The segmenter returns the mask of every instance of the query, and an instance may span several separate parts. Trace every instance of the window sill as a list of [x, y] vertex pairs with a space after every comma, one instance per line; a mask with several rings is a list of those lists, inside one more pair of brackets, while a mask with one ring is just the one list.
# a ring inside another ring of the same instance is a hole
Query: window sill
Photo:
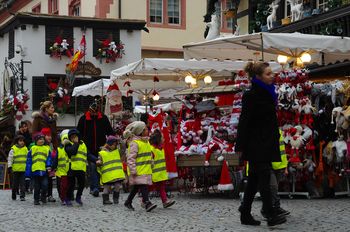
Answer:
[[147, 26], [149, 27], [160, 28], [175, 29], [182, 30], [186, 30], [186, 26], [184, 25], [178, 24], [180, 25], [174, 24], [169, 24], [159, 23], [155, 23], [147, 22]]

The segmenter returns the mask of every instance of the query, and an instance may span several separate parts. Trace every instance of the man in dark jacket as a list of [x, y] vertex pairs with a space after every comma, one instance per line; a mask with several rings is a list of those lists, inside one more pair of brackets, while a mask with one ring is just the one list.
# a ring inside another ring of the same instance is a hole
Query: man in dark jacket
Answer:
[[[95, 101], [89, 108], [89, 109], [79, 120], [77, 128], [81, 135], [82, 139], [86, 145], [89, 151], [97, 158], [100, 147], [103, 146], [106, 140], [106, 136], [113, 135], [115, 134], [107, 117], [107, 116], [98, 111], [98, 106]], [[96, 197], [98, 197], [99, 193], [99, 176], [96, 169], [96, 165], [90, 161], [89, 165], [90, 185], [90, 193]]]

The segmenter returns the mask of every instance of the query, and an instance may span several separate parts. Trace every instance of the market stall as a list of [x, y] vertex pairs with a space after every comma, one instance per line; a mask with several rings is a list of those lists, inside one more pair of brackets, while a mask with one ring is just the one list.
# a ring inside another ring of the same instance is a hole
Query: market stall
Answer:
[[321, 65], [343, 61], [350, 58], [350, 38], [343, 37], [316, 35], [309, 35], [297, 33], [259, 33], [248, 35], [223, 37], [208, 41], [183, 45], [185, 59], [213, 59], [222, 60], [226, 59], [235, 60], [243, 59], [252, 60], [275, 60], [287, 68], [276, 75], [277, 84], [279, 93], [279, 109], [278, 114], [282, 131], [285, 138], [286, 149], [289, 159], [289, 174], [282, 185], [284, 193], [291, 195], [303, 195], [316, 197], [338, 195], [344, 194], [349, 196], [349, 149], [350, 139], [348, 126], [350, 118], [347, 117], [349, 101], [348, 94], [349, 81], [337, 81], [330, 83], [315, 84], [309, 81], [308, 70], [300, 68], [308, 64], [315, 62]]

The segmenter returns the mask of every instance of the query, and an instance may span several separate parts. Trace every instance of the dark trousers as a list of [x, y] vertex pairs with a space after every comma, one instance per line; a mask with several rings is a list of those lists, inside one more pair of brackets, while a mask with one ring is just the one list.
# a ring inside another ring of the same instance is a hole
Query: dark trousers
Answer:
[[33, 179], [31, 178], [27, 180], [25, 180], [25, 186], [26, 192], [32, 191], [33, 189]]
[[129, 194], [126, 202], [130, 204], [140, 189], [142, 197], [142, 202], [144, 203], [149, 202], [149, 195], [148, 186], [146, 185], [133, 185]]
[[24, 198], [25, 196], [25, 172], [13, 172], [12, 175], [12, 199], [16, 199], [17, 192], [20, 191], [20, 198]]
[[96, 164], [92, 162], [89, 162], [88, 171], [89, 169], [89, 175], [90, 187], [90, 191], [100, 190], [99, 189], [99, 173], [98, 175]]
[[52, 197], [53, 193], [53, 177], [48, 177], [48, 186], [47, 197], [51, 197], [50, 196]]
[[60, 177], [56, 177], [57, 187], [58, 193], [61, 200], [61, 201], [65, 201], [69, 199], [67, 198], [68, 194], [69, 186], [68, 176], [62, 176]]
[[33, 177], [34, 183], [34, 199], [35, 201], [39, 201], [41, 197], [41, 200], [46, 200], [47, 191], [48, 185], [48, 180], [47, 176], [35, 176]]
[[85, 185], [85, 172], [83, 171], [72, 171], [70, 176], [68, 178], [69, 184], [68, 197], [69, 197], [71, 201], [74, 195], [74, 191], [76, 182], [77, 182], [78, 187], [76, 195], [76, 199], [80, 199], [82, 195]]
[[251, 163], [250, 161], [249, 165], [248, 182], [244, 193], [243, 204], [242, 202], [243, 211], [249, 213], [251, 212], [251, 207], [256, 194], [259, 189], [261, 195], [263, 203], [263, 209], [267, 215], [272, 215], [272, 205], [270, 185], [270, 180], [272, 168], [270, 163]]
[[284, 174], [284, 169], [279, 169], [281, 170], [272, 170], [271, 175], [270, 183], [272, 202], [272, 206], [275, 208], [279, 208], [280, 206], [280, 198], [278, 194], [278, 191], [279, 183], [282, 178]]

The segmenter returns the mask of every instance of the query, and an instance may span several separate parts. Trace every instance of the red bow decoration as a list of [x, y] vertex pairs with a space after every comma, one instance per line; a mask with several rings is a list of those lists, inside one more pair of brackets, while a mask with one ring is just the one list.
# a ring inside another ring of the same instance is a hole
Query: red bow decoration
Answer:
[[130, 87], [131, 86], [131, 82], [129, 81], [125, 81], [123, 85], [123, 87], [127, 86]]
[[131, 90], [128, 90], [126, 94], [127, 94], [128, 97], [130, 93], [131, 95], [134, 91], [130, 89]]
[[156, 76], [154, 76], [153, 79], [154, 82], [159, 82], [159, 78]]

